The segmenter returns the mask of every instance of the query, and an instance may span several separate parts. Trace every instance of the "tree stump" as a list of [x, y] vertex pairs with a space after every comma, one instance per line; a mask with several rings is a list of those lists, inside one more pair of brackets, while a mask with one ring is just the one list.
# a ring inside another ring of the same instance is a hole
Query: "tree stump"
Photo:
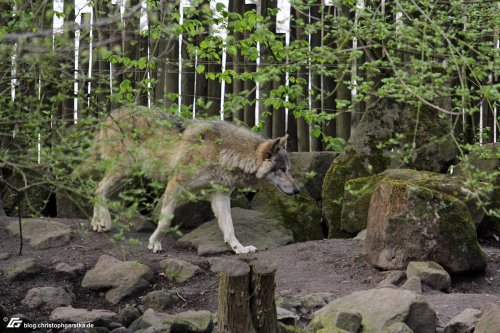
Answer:
[[276, 268], [273, 264], [260, 262], [254, 258], [250, 258], [245, 261], [239, 260], [230, 260], [223, 263], [221, 268], [219, 288], [218, 305], [218, 329], [219, 333], [277, 333], [277, 319], [276, 308], [274, 299], [275, 285], [275, 276]]

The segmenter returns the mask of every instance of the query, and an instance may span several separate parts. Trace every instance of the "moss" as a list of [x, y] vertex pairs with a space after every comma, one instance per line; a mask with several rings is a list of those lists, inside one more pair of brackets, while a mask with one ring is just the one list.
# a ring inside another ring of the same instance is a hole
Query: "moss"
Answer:
[[321, 210], [319, 206], [313, 198], [304, 195], [288, 196], [284, 195], [273, 187], [269, 186], [262, 186], [252, 202], [252, 209], [263, 212], [267, 217], [276, 219], [283, 225], [292, 231], [295, 242], [301, 242], [311, 240], [323, 239], [324, 237], [320, 223], [321, 219]]

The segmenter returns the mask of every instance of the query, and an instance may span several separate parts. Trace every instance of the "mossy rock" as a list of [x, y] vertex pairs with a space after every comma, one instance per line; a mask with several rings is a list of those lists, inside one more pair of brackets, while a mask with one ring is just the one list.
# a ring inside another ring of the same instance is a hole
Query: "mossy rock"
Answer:
[[374, 266], [383, 269], [404, 269], [410, 261], [435, 261], [445, 268], [449, 273], [461, 273], [469, 271], [483, 271], [486, 266], [485, 256], [478, 243], [475, 226], [466, 207], [463, 202], [449, 195], [416, 185], [390, 180], [382, 180], [371, 198], [367, 231], [364, 249], [367, 261]]
[[268, 185], [263, 185], [258, 192], [252, 201], [252, 209], [264, 213], [265, 217], [276, 219], [281, 224], [292, 231], [294, 239], [297, 242], [312, 240], [324, 239], [324, 235], [322, 230], [321, 221], [321, 209], [318, 204], [312, 197], [302, 194], [291, 196], [287, 196], [272, 186]]
[[454, 171], [454, 175], [465, 180], [472, 180], [472, 183], [479, 181], [492, 185], [492, 190], [489, 194], [489, 202], [484, 209], [491, 212], [486, 214], [478, 229], [478, 234], [484, 237], [490, 237], [494, 234], [500, 237], [500, 218], [491, 213], [495, 212], [500, 215], [500, 143], [490, 143], [479, 147], [475, 147], [475, 150], [469, 154], [466, 158], [455, 167]]
[[413, 184], [430, 189], [456, 197], [465, 203], [477, 227], [483, 218], [484, 214], [483, 210], [478, 207], [474, 196], [470, 196], [471, 192], [467, 190], [462, 179], [446, 174], [442, 174], [425, 171], [420, 171], [409, 169], [388, 169], [374, 176], [357, 178], [347, 181], [344, 188], [344, 193], [342, 210], [341, 215], [341, 231], [354, 235], [367, 227], [368, 213], [370, 202], [372, 195], [379, 184], [383, 180], [390, 180]]
[[346, 146], [345, 151], [334, 160], [324, 179], [322, 193], [322, 203], [323, 217], [329, 226], [329, 237], [341, 237], [350, 235], [341, 231], [342, 201], [344, 197], [344, 186], [347, 181], [355, 178], [371, 176], [390, 168], [408, 168], [438, 172], [444, 172], [454, 160], [456, 155], [455, 144], [450, 134], [451, 128], [449, 119], [441, 118], [437, 112], [424, 107], [418, 110], [405, 106], [400, 106], [386, 101], [373, 108], [366, 111], [360, 123], [356, 128]]

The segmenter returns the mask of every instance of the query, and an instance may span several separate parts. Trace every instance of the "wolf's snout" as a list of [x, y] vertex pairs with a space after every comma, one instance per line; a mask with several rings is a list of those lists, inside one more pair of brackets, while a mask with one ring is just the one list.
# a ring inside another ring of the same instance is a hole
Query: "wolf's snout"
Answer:
[[295, 189], [294, 187], [293, 194], [294, 195], [301, 193], [300, 192], [300, 190], [297, 186]]

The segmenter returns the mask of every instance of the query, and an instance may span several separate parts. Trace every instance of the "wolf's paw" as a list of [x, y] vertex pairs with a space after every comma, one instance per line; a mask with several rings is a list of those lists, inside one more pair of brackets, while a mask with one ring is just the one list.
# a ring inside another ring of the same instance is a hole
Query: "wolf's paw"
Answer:
[[234, 250], [236, 254], [241, 254], [252, 253], [256, 251], [258, 249], [254, 246], [250, 245], [251, 246], [241, 246], [241, 247]]
[[150, 240], [148, 245], [148, 249], [151, 250], [152, 250], [153, 253], [157, 253], [162, 252], [162, 246], [160, 241], [154, 241]]

